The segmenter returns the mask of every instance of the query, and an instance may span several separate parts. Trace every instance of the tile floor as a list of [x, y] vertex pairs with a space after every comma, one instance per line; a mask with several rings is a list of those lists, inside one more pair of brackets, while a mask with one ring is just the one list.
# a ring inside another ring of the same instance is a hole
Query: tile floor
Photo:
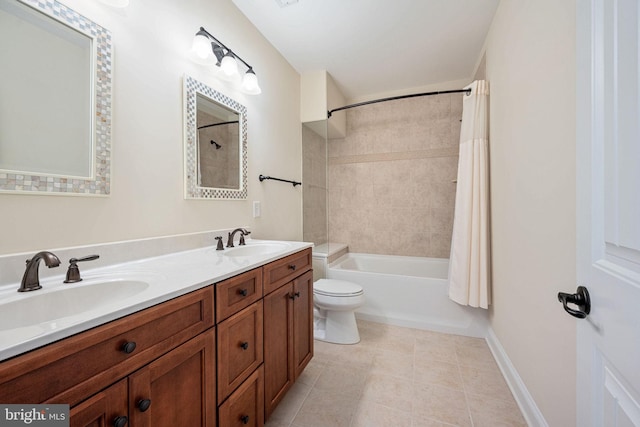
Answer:
[[368, 322], [358, 321], [361, 338], [359, 345], [346, 346], [315, 341], [315, 356], [268, 421], [266, 427], [477, 427], [526, 427], [526, 423], [484, 340]]

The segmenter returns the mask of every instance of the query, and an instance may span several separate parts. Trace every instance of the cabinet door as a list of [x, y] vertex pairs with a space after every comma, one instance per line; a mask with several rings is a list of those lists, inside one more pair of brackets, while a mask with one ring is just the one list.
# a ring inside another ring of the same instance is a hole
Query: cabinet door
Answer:
[[293, 345], [293, 306], [290, 301], [293, 296], [293, 285], [290, 283], [279, 288], [264, 298], [264, 360], [265, 382], [265, 410], [267, 419], [292, 385], [294, 380]]
[[313, 356], [313, 275], [311, 270], [293, 281], [293, 286], [294, 295], [293, 306], [293, 338], [294, 358], [293, 358], [295, 374], [295, 378], [298, 378]]
[[127, 383], [126, 378], [122, 380], [74, 407], [70, 411], [70, 427], [112, 427], [110, 426], [125, 427], [128, 423], [128, 404]]
[[221, 403], [263, 362], [263, 302], [259, 301], [232, 316], [217, 326], [218, 332], [217, 346], [218, 364], [218, 403]]
[[187, 426], [216, 427], [215, 378], [215, 328], [212, 328], [173, 350], [129, 376], [129, 411], [132, 427], [164, 427]]

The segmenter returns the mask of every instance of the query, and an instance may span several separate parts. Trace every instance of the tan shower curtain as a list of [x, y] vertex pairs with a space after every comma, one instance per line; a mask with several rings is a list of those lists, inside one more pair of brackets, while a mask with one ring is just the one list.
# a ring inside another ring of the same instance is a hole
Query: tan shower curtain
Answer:
[[463, 96], [463, 115], [461, 127], [456, 199], [449, 271], [449, 297], [457, 303], [474, 307], [488, 308], [490, 301], [490, 266], [488, 172], [488, 100], [489, 90], [487, 81], [475, 81], [464, 89], [471, 89], [471, 94]]

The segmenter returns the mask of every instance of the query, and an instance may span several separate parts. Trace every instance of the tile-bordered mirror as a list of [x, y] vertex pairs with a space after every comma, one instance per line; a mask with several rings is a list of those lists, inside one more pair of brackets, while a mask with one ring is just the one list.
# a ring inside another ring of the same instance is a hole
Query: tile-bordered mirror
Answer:
[[64, 5], [53, 0], [0, 0], [0, 49], [3, 53], [3, 77], [0, 86], [0, 96], [3, 100], [0, 112], [0, 192], [37, 193], [68, 195], [108, 195], [110, 190], [111, 134], [111, 59], [112, 43], [109, 31]]
[[247, 118], [246, 107], [229, 97], [215, 90], [203, 83], [189, 76], [184, 76], [184, 182], [185, 198], [193, 199], [247, 200]]

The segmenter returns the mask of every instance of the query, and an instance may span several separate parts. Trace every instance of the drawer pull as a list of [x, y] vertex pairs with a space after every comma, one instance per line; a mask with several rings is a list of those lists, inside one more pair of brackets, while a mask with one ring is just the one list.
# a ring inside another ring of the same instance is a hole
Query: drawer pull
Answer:
[[250, 417], [247, 415], [243, 415], [240, 417], [240, 421], [241, 420], [244, 425], [245, 423], [245, 425], [249, 423], [249, 421]]
[[149, 399], [142, 399], [138, 401], [137, 406], [140, 411], [140, 412], [144, 412], [148, 410], [151, 404], [151, 400]]
[[113, 426], [116, 427], [124, 427], [126, 426], [128, 422], [128, 418], [125, 416], [117, 416], [113, 421]]
[[238, 293], [243, 296], [247, 296], [248, 294], [248, 290], [246, 289], [242, 289], [238, 290]]
[[131, 354], [136, 348], [136, 343], [134, 342], [127, 342], [123, 344], [121, 348], [121, 351], [127, 354]]
[[297, 265], [291, 264], [289, 266], [288, 264], [288, 269], [293, 270], [291, 271], [295, 271], [297, 267], [295, 266]]
[[247, 342], [242, 342], [240, 345], [240, 346], [243, 350], [247, 350], [249, 347], [249, 343]]

